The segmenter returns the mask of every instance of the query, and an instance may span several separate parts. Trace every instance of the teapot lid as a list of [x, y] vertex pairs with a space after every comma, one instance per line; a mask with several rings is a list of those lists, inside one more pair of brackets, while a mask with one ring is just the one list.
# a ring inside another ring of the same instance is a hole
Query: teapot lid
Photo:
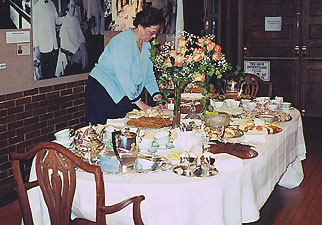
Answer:
[[127, 138], [134, 138], [138, 135], [135, 133], [130, 131], [130, 128], [127, 127], [123, 129], [122, 128], [121, 135], [126, 137]]

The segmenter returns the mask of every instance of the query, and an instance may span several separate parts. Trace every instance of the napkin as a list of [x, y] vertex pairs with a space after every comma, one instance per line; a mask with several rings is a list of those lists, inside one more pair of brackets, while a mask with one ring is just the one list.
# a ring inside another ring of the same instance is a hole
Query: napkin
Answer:
[[107, 119], [106, 124], [106, 125], [110, 125], [118, 127], [123, 127], [125, 124], [125, 118], [121, 118], [119, 119]]
[[220, 172], [226, 172], [235, 170], [243, 168], [243, 160], [235, 156], [225, 153], [217, 153], [219, 154], [215, 154], [215, 166], [218, 170]]
[[266, 130], [264, 131], [250, 130], [246, 132], [244, 136], [244, 141], [249, 142], [265, 143], [267, 138], [268, 133], [267, 132]]
[[100, 156], [99, 159], [98, 165], [100, 166], [102, 171], [106, 172], [117, 173], [119, 170], [119, 164], [118, 159], [114, 156]]

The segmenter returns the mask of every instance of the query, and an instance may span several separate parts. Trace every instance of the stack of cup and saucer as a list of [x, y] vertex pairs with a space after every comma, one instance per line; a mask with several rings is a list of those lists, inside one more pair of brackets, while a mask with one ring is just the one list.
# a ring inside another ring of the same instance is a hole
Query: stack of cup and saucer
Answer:
[[54, 135], [56, 139], [56, 140], [53, 141], [57, 143], [58, 143], [64, 146], [65, 147], [70, 149], [71, 147], [72, 139], [70, 135], [70, 129], [64, 129], [59, 131], [55, 133], [54, 134]]

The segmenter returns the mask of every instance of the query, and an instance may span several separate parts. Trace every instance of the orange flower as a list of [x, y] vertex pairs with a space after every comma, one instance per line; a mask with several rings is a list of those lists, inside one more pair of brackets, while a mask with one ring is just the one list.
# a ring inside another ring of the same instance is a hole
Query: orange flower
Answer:
[[185, 57], [181, 54], [176, 54], [175, 58], [174, 56], [175, 60], [174, 66], [182, 67], [182, 63], [185, 61]]
[[216, 52], [214, 52], [213, 56], [212, 54], [212, 59], [215, 61], [219, 60], [220, 56], [220, 53]]
[[183, 54], [184, 55], [186, 53], [187, 49], [187, 48], [188, 47], [184, 46], [180, 48], [179, 49], [179, 53]]
[[175, 50], [170, 50], [169, 53], [170, 56], [174, 58], [175, 58], [177, 53], [176, 52]]
[[215, 48], [215, 52], [219, 53], [220, 55], [221, 51], [221, 46], [220, 45], [216, 45]]
[[210, 38], [209, 37], [205, 37], [204, 40], [205, 45], [207, 45], [211, 42], [212, 42]]
[[185, 46], [187, 42], [188, 41], [183, 38], [184, 37], [179, 37], [177, 40], [177, 47], [179, 47], [180, 48]]
[[188, 64], [192, 62], [193, 61], [193, 57], [190, 55], [188, 55], [186, 59], [186, 63]]
[[166, 68], [167, 67], [172, 67], [172, 65], [170, 57], [167, 57], [164, 62]]
[[207, 44], [207, 50], [210, 51], [214, 49], [216, 45], [214, 42], [211, 42]]
[[205, 74], [195, 74], [194, 79], [195, 81], [200, 82], [204, 82], [205, 78]]
[[196, 43], [197, 45], [201, 47], [204, 46], [205, 42], [204, 44], [204, 39], [202, 38], [198, 38], [197, 42]]
[[205, 55], [204, 51], [198, 48], [195, 48], [193, 54], [192, 59], [197, 62], [201, 60], [204, 56]]

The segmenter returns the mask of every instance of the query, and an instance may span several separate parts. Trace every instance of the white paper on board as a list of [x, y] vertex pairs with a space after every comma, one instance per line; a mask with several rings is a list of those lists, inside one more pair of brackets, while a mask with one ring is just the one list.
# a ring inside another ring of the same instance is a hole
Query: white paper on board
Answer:
[[7, 44], [14, 43], [19, 43], [30, 42], [30, 31], [16, 31], [12, 32], [6, 32], [6, 42]]

